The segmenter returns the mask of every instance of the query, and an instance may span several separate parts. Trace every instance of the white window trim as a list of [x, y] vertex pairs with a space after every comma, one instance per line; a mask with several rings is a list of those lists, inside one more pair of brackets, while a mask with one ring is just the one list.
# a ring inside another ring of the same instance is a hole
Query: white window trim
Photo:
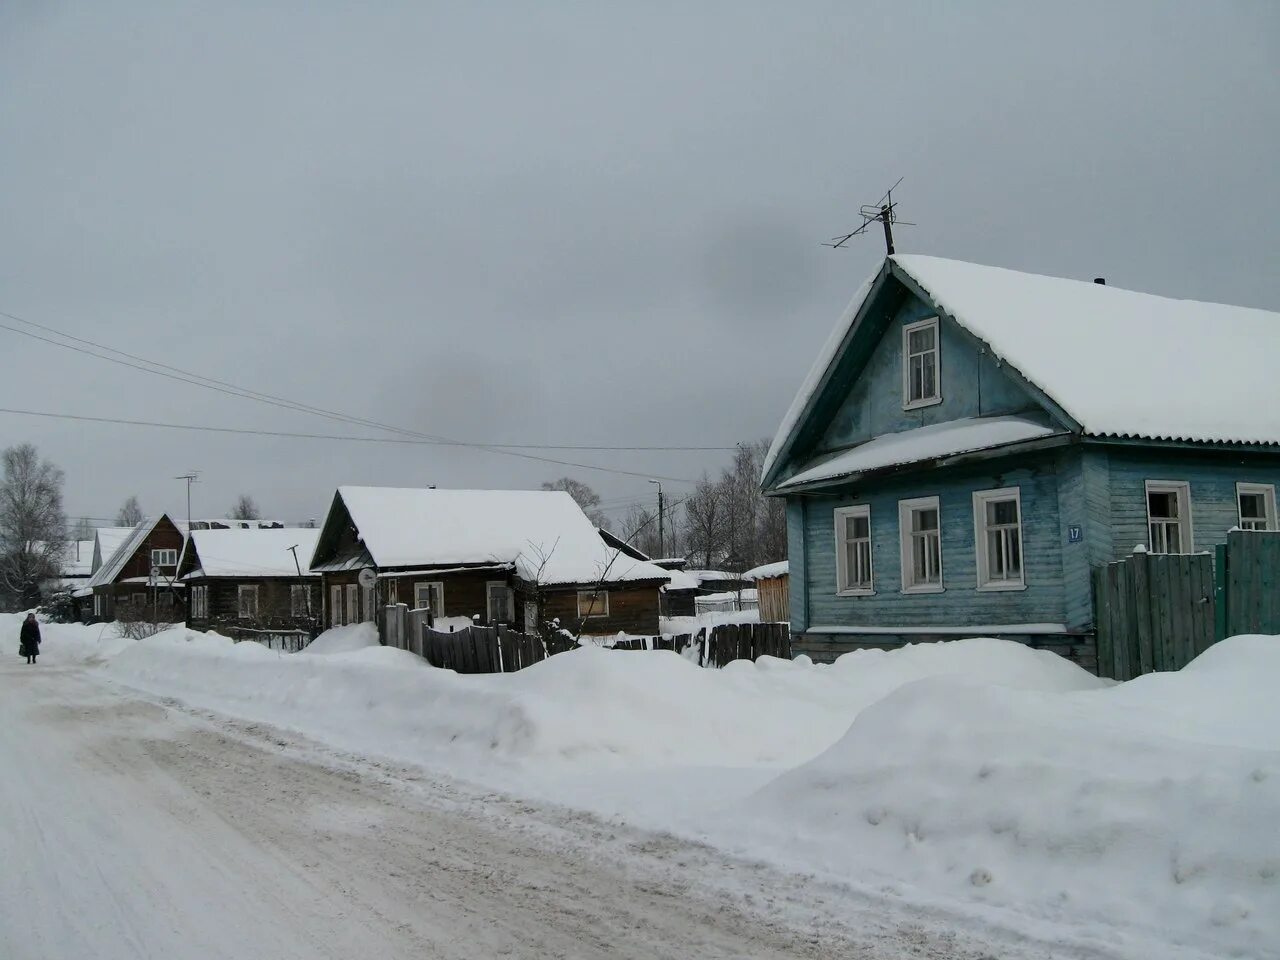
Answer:
[[504, 606], [502, 617], [496, 622], [509, 623], [514, 619], [514, 612], [513, 593], [506, 580], [486, 581], [486, 616], [490, 622], [495, 622], [492, 616], [490, 592], [495, 586], [504, 589]]
[[343, 619], [342, 614], [343, 588], [341, 584], [330, 584], [329, 595], [329, 604], [328, 617], [330, 626], [334, 627], [342, 625]]
[[[974, 491], [973, 496], [977, 590], [985, 592], [996, 592], [1019, 591], [1026, 589], [1026, 558], [1023, 541], [1024, 524], [1019, 486], [984, 491]], [[1017, 528], [1020, 575], [1018, 580], [990, 582], [988, 544], [986, 521], [986, 504], [992, 501], [1004, 501], [1010, 499], [1015, 500], [1018, 520]]]
[[1261, 495], [1264, 500], [1266, 531], [1275, 531], [1280, 528], [1277, 523], [1277, 514], [1275, 485], [1245, 482], [1236, 482], [1236, 496], [1238, 525], [1244, 530], [1245, 519], [1240, 512], [1240, 497], [1247, 494]]
[[[601, 618], [610, 616], [609, 597], [608, 591], [603, 589], [598, 590], [591, 589], [577, 591], [577, 615], [579, 619], [588, 619]], [[583, 596], [596, 599], [589, 607], [591, 612], [583, 614]], [[598, 609], [601, 600], [603, 600], [603, 610]]]
[[358, 583], [345, 583], [343, 587], [345, 596], [344, 625], [349, 625], [361, 622], [359, 618], [360, 614], [359, 607], [361, 590]]
[[[171, 567], [176, 566], [178, 558], [178, 550], [171, 548], [153, 548], [151, 551], [151, 565], [157, 567]], [[172, 555], [172, 560], [166, 562], [157, 555]]]
[[419, 588], [425, 587], [429, 588], [434, 587], [439, 600], [439, 611], [432, 610], [432, 614], [433, 618], [443, 618], [445, 605], [444, 602], [444, 585], [443, 581], [416, 581], [413, 586], [413, 598], [414, 609], [423, 609], [418, 606]]
[[[1149, 497], [1151, 493], [1174, 493], [1177, 497], [1179, 520], [1183, 542], [1183, 549], [1177, 555], [1194, 554], [1194, 535], [1191, 510], [1190, 485], [1188, 481], [1146, 480], [1144, 490], [1144, 509], [1147, 521], [1146, 540], [1150, 540], [1150, 527], [1151, 521]], [[1145, 546], [1154, 554], [1154, 545], [1148, 542]]]
[[[836, 595], [842, 597], [875, 596], [874, 545], [874, 538], [871, 534], [870, 504], [861, 504], [852, 506], [836, 508], [834, 512], [834, 528], [836, 551]], [[868, 526], [870, 552], [871, 556], [869, 565], [870, 583], [868, 587], [847, 587], [848, 579], [844, 533], [847, 518], [860, 516], [866, 518]]]
[[[944, 552], [942, 540], [942, 519], [939, 496], [933, 496], [898, 501], [899, 517], [901, 580], [901, 593], [908, 594], [940, 593], [945, 591], [945, 579]], [[939, 582], [935, 584], [911, 584], [911, 564], [912, 552], [910, 519], [912, 511], [918, 509], [936, 509], [938, 514], [939, 552]]]
[[[904, 410], [912, 410], [940, 404], [942, 400], [941, 387], [941, 351], [939, 318], [935, 316], [927, 319], [904, 325], [902, 329], [902, 393]], [[935, 396], [912, 401], [910, 397], [910, 355], [909, 342], [911, 333], [929, 327], [934, 328], [935, 386]]]
[[252, 594], [253, 598], [253, 611], [248, 618], [256, 618], [259, 614], [259, 596], [258, 585], [254, 584], [239, 584], [237, 594], [237, 617], [244, 620], [247, 616], [243, 613], [244, 607], [244, 598], [247, 592]]

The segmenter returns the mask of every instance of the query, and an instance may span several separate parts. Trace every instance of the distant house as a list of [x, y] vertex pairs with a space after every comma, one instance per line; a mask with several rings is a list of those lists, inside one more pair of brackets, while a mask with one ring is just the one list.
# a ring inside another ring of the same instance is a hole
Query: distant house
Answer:
[[1123, 557], [1141, 543], [1154, 552], [1187, 553], [1222, 543], [1231, 527], [1277, 530], [1276, 486], [1280, 481], [1280, 380], [1273, 369], [1280, 346], [1280, 313], [1164, 298], [1093, 283], [1046, 277], [928, 257], [892, 255], [854, 298], [789, 410], [765, 460], [763, 490], [787, 502], [791, 620], [797, 650], [828, 659], [850, 649], [980, 633], [1054, 646], [1087, 662], [1094, 632], [1090, 569]]
[[[126, 615], [144, 615], [152, 610], [164, 620], [178, 620], [186, 617], [182, 583], [177, 580], [179, 560], [186, 543], [186, 534], [166, 513], [157, 518], [143, 520], [120, 541], [112, 553], [102, 561], [89, 579], [87, 586], [93, 592], [93, 621], [111, 621]], [[113, 539], [99, 532], [95, 561]], [[154, 568], [156, 577], [150, 576]]]
[[760, 566], [747, 571], [743, 575], [743, 580], [755, 587], [761, 622], [787, 622], [789, 618], [789, 564], [786, 560]]
[[[338, 488], [321, 530], [310, 568], [323, 576], [326, 624], [334, 625], [374, 619], [380, 605], [402, 603], [430, 611], [435, 619], [462, 617], [529, 628], [555, 619], [565, 629], [586, 634], [657, 633], [659, 612], [659, 588], [667, 582], [667, 572], [608, 544], [567, 493], [552, 491], [466, 490], [342, 487]], [[360, 571], [372, 570], [373, 585], [360, 584]]]
[[215, 630], [241, 639], [255, 633], [293, 631], [313, 633], [321, 620], [320, 576], [307, 569], [320, 533], [317, 529], [272, 527], [192, 529], [190, 545], [183, 557], [180, 576], [188, 591], [188, 624], [195, 629]]

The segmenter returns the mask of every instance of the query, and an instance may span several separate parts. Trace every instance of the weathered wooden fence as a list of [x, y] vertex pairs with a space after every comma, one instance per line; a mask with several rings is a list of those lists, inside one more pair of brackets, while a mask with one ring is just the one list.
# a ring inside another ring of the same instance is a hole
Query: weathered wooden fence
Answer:
[[[521, 633], [504, 626], [487, 627], [473, 626], [450, 632], [435, 631], [427, 623], [426, 611], [411, 611], [403, 604], [382, 609], [385, 644], [415, 653], [435, 666], [466, 674], [513, 672], [560, 653], [577, 648], [578, 644], [572, 637], [556, 634], [543, 637]], [[612, 642], [606, 649], [618, 651], [667, 650], [682, 654], [691, 647], [697, 650], [697, 663], [708, 666], [722, 666], [736, 659], [754, 659], [766, 655], [791, 658], [789, 625], [784, 623], [760, 624], [721, 625], [695, 634], [630, 638]]]
[[1212, 558], [1209, 554], [1175, 555], [1137, 554], [1093, 570], [1099, 675], [1124, 681], [1148, 672], [1178, 670], [1214, 643], [1214, 575]]
[[1216, 640], [1245, 633], [1280, 634], [1280, 533], [1256, 531], [1231, 531], [1226, 544], [1219, 545], [1216, 550], [1217, 602], [1215, 625]]
[[254, 629], [239, 627], [218, 627], [218, 632], [224, 632], [237, 642], [256, 642], [272, 650], [293, 653], [304, 649], [313, 639], [312, 633], [301, 630], [286, 630]]

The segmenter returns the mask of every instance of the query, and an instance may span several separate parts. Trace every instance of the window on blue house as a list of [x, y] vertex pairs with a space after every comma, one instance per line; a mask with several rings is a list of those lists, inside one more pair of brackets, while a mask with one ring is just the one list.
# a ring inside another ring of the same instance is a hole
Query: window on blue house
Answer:
[[1019, 487], [974, 492], [973, 499], [978, 588], [984, 590], [998, 590], [1021, 589], [1025, 587], [1022, 542], [1022, 532]]
[[933, 592], [942, 590], [942, 560], [939, 498], [935, 497], [899, 501], [899, 514], [902, 568], [902, 592]]
[[1183, 481], [1157, 481], [1147, 480], [1146, 488], [1149, 540], [1148, 548], [1151, 552], [1161, 554], [1191, 553], [1193, 549], [1191, 519], [1189, 484]]
[[873, 580], [870, 517], [870, 507], [865, 505], [835, 509], [835, 525], [837, 580], [837, 594], [845, 596], [868, 595], [873, 592]]
[[941, 402], [939, 391], [939, 319], [935, 317], [922, 321], [905, 325], [903, 329], [903, 382], [904, 408], [909, 409]]
[[1277, 530], [1275, 487], [1270, 484], [1238, 483], [1237, 488], [1239, 523], [1240, 529], [1254, 531], [1273, 531]]

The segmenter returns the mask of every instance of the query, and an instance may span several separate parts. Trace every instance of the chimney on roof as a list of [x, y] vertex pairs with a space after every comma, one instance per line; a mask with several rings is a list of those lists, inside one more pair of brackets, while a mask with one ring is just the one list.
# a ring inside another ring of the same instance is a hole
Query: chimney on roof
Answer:
[[1103, 277], [1097, 277], [1092, 281], [1098, 285], [1106, 285], [1106, 279]]

